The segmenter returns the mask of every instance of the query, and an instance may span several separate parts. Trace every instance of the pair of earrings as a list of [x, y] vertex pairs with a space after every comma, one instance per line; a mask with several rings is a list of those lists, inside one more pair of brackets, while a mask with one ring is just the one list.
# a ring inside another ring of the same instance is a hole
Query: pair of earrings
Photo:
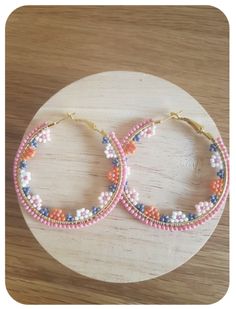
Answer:
[[[72, 229], [85, 227], [93, 224], [106, 217], [120, 200], [126, 210], [137, 219], [146, 224], [163, 230], [178, 231], [189, 230], [194, 228], [210, 219], [224, 204], [227, 198], [229, 190], [229, 158], [226, 147], [220, 137], [215, 139], [211, 134], [205, 131], [203, 127], [196, 122], [177, 113], [170, 113], [168, 117], [162, 120], [144, 120], [134, 126], [128, 133], [121, 142], [117, 138], [114, 132], [108, 134], [104, 131], [98, 129], [94, 123], [88, 120], [74, 117], [74, 112], [55, 122], [42, 124], [31, 131], [28, 135], [23, 138], [16, 155], [14, 163], [13, 173], [15, 188], [20, 204], [25, 208], [27, 212], [42, 223], [51, 227]], [[216, 171], [216, 177], [211, 184], [211, 193], [208, 200], [199, 202], [195, 207], [194, 211], [190, 213], [186, 213], [181, 211], [173, 211], [171, 215], [162, 213], [155, 207], [147, 206], [140, 202], [138, 192], [134, 189], [130, 189], [127, 179], [128, 168], [127, 165], [127, 157], [135, 152], [136, 148], [136, 143], [141, 141], [141, 139], [155, 135], [156, 126], [168, 119], [175, 119], [186, 123], [192, 127], [196, 132], [209, 140], [210, 144], [209, 149], [211, 153], [210, 164]], [[84, 208], [76, 210], [72, 213], [68, 213], [62, 209], [46, 207], [43, 203], [41, 197], [33, 192], [30, 186], [31, 174], [28, 169], [28, 163], [35, 155], [39, 145], [50, 141], [50, 129], [69, 117], [75, 121], [86, 125], [91, 129], [99, 133], [102, 137], [102, 142], [105, 147], [105, 157], [112, 160], [112, 167], [108, 174], [108, 179], [110, 183], [107, 191], [101, 193], [98, 198], [98, 204], [90, 209]]]

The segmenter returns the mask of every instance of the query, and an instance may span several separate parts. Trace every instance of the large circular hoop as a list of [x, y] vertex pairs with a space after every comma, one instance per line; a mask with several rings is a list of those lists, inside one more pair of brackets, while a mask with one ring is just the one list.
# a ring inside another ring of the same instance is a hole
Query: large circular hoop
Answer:
[[[116, 137], [114, 131], [106, 135], [104, 131], [101, 131], [103, 136], [102, 141], [105, 147], [105, 153], [107, 159], [112, 159], [113, 168], [109, 173], [109, 179], [111, 183], [108, 188], [108, 191], [102, 192], [98, 198], [99, 202], [99, 205], [92, 208], [92, 210], [83, 208], [78, 210], [74, 213], [67, 213], [61, 209], [52, 209], [44, 206], [40, 196], [34, 193], [29, 184], [31, 179], [31, 174], [28, 169], [28, 161], [32, 159], [36, 153], [38, 145], [49, 142], [50, 140], [50, 130], [53, 125], [58, 123], [62, 120], [52, 123], [44, 123], [34, 129], [22, 139], [14, 161], [13, 173], [15, 188], [19, 202], [25, 209], [28, 213], [45, 225], [58, 228], [81, 228], [96, 223], [107, 216], [117, 204], [123, 191], [126, 181], [126, 174], [127, 166], [124, 152], [120, 143]], [[82, 121], [96, 131], [100, 132], [92, 122], [85, 120]]]
[[[216, 171], [216, 179], [212, 182], [211, 187], [212, 193], [208, 201], [199, 202], [195, 207], [195, 211], [189, 213], [185, 213], [181, 211], [173, 211], [171, 215], [160, 213], [156, 207], [147, 206], [139, 201], [139, 193], [134, 188], [130, 188], [127, 181], [123, 194], [121, 198], [121, 202], [127, 211], [137, 219], [146, 224], [163, 230], [178, 231], [190, 230], [204, 223], [208, 220], [225, 204], [229, 191], [229, 155], [221, 137], [213, 138], [209, 133], [204, 131], [203, 127], [194, 121], [184, 117], [180, 117], [177, 113], [173, 113], [166, 119], [173, 118], [187, 122], [196, 131], [208, 138], [211, 143], [209, 149], [212, 153], [210, 161], [211, 165]], [[152, 137], [155, 133], [156, 124], [163, 122], [150, 119], [149, 120], [145, 120], [135, 125], [122, 140], [122, 145], [124, 150], [127, 155], [134, 153], [136, 148], [136, 143], [145, 137]]]

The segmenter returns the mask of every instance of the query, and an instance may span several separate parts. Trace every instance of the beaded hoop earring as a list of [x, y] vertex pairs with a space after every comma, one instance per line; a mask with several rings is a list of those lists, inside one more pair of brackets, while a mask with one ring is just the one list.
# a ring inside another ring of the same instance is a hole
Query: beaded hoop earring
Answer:
[[[139, 193], [134, 189], [130, 189], [127, 181], [121, 201], [123, 205], [134, 217], [142, 222], [155, 228], [172, 231], [175, 230], [188, 230], [194, 228], [210, 219], [222, 206], [225, 202], [227, 198], [229, 190], [229, 157], [225, 146], [221, 138], [222, 137], [215, 138], [209, 133], [205, 131], [203, 127], [196, 122], [186, 117], [181, 117], [179, 113], [170, 113], [170, 116], [163, 120], [172, 119], [179, 120], [189, 124], [197, 133], [201, 134], [211, 142], [209, 149], [212, 154], [210, 159], [210, 163], [213, 168], [216, 169], [216, 179], [212, 181], [211, 186], [212, 193], [208, 201], [199, 202], [195, 207], [195, 211], [190, 213], [185, 213], [181, 211], [173, 211], [171, 215], [160, 213], [157, 208], [145, 205], [139, 201]], [[142, 137], [152, 137], [155, 133], [156, 125], [161, 123], [164, 121], [162, 120], [155, 121], [151, 119], [140, 122], [134, 126], [123, 140], [122, 143], [126, 155], [133, 154], [136, 149], [136, 143], [140, 141]]]
[[[55, 122], [42, 124], [34, 129], [25, 137], [23, 139], [20, 145], [15, 158], [13, 172], [15, 188], [20, 204], [24, 206], [28, 213], [41, 222], [49, 226], [59, 228], [79, 228], [87, 226], [97, 222], [107, 216], [116, 205], [120, 198], [123, 191], [126, 180], [126, 174], [127, 168], [125, 155], [121, 145], [116, 137], [114, 132], [107, 134], [105, 131], [97, 129], [96, 125], [90, 121], [78, 118], [76, 119], [72, 118], [73, 113]], [[31, 178], [31, 174], [28, 170], [28, 161], [32, 159], [35, 156], [37, 148], [40, 144], [50, 142], [50, 128], [58, 124], [69, 117], [74, 120], [87, 125], [88, 127], [102, 135], [102, 142], [105, 147], [105, 157], [112, 160], [113, 168], [108, 174], [108, 178], [111, 182], [106, 192], [102, 192], [98, 198], [99, 204], [91, 209], [78, 209], [74, 214], [70, 213], [66, 213], [63, 209], [51, 209], [45, 206], [38, 194], [33, 193], [29, 185]]]

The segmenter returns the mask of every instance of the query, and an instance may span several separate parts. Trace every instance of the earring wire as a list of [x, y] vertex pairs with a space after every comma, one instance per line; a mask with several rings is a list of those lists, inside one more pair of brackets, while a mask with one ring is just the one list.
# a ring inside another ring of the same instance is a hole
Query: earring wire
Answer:
[[170, 112], [168, 116], [166, 118], [159, 120], [154, 121], [155, 124], [160, 124], [168, 120], [173, 119], [174, 119], [186, 122], [187, 123], [199, 134], [201, 134], [205, 136], [208, 139], [212, 141], [214, 141], [214, 139], [212, 135], [208, 132], [205, 131], [203, 126], [195, 121], [191, 119], [186, 117], [182, 117], [181, 115], [182, 111], [178, 111], [180, 112]]
[[76, 122], [85, 124], [88, 127], [94, 131], [97, 132], [103, 136], [105, 136], [108, 134], [103, 130], [98, 129], [95, 123], [89, 120], [83, 118], [73, 117], [77, 114], [74, 112], [72, 113], [67, 113], [66, 116], [60, 119], [49, 124], [48, 127], [51, 127], [58, 124], [67, 119], [70, 118], [74, 121]]

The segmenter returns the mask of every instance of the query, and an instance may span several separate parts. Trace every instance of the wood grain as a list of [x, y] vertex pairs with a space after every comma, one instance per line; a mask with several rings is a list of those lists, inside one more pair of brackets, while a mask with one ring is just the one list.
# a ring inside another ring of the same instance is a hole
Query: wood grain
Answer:
[[228, 141], [228, 24], [224, 14], [212, 7], [158, 7], [86, 7], [54, 6], [38, 7], [23, 7], [14, 12], [8, 20], [6, 30], [7, 57], [6, 62], [7, 124], [6, 165], [6, 245], [7, 268], [6, 281], [8, 292], [17, 300], [24, 303], [213, 303], [225, 295], [228, 285], [228, 211], [227, 207], [214, 234], [201, 251], [186, 264], [165, 276], [145, 282], [121, 285], [95, 281], [74, 273], [58, 263], [45, 252], [35, 240], [27, 229], [19, 209], [12, 184], [11, 170], [14, 154], [27, 125], [37, 110], [51, 95], [64, 86], [77, 79], [96, 72], [110, 70], [135, 70], [155, 74], [169, 80], [183, 88], [198, 100], [213, 117], [227, 145]]

